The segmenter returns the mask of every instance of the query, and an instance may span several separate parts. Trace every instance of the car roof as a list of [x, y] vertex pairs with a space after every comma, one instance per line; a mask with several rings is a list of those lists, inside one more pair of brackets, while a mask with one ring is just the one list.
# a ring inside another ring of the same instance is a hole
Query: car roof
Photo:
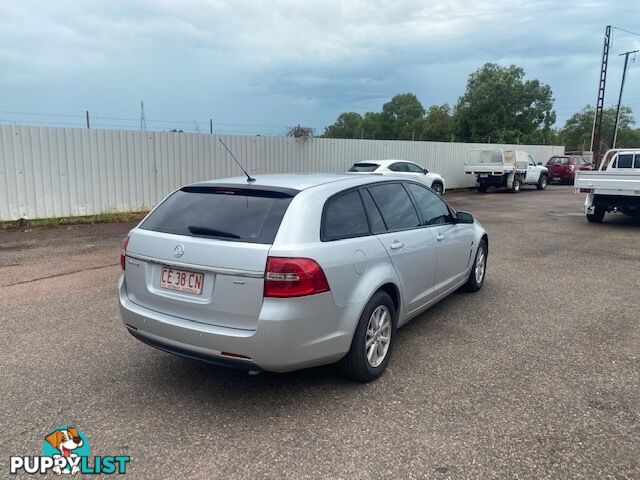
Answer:
[[377, 176], [373, 180], [370, 176], [349, 174], [317, 173], [308, 173], [304, 174], [254, 174], [255, 182], [247, 182], [247, 178], [243, 176], [210, 180], [191, 184], [188, 186], [205, 186], [209, 185], [214, 186], [222, 184], [227, 185], [236, 185], [245, 186], [249, 185], [253, 188], [260, 187], [265, 187], [296, 190], [299, 191], [326, 184], [340, 182], [346, 182], [345, 188], [362, 184], [371, 183], [372, 181], [391, 180], [394, 179]]
[[382, 159], [380, 160], [366, 160], [355, 162], [355, 164], [359, 164], [366, 163], [376, 164], [382, 166], [388, 166], [394, 163], [399, 162], [404, 162], [419, 165], [415, 162], [404, 159]]

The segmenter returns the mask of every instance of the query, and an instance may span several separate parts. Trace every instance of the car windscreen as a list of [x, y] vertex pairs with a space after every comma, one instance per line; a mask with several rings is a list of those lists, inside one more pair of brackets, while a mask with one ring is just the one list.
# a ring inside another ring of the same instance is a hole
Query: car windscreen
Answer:
[[370, 163], [356, 163], [347, 171], [352, 172], [373, 172], [380, 167], [378, 164]]
[[223, 240], [269, 244], [273, 242], [285, 212], [294, 195], [277, 191], [226, 187], [208, 187], [196, 186], [182, 188], [171, 195], [155, 209], [141, 225], [141, 229], [180, 235], [214, 238]]

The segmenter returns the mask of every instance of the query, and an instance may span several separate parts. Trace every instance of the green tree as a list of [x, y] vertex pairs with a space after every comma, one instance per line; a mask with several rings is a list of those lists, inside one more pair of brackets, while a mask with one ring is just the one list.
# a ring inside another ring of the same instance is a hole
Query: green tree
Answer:
[[335, 123], [325, 128], [324, 137], [337, 138], [360, 138], [362, 131], [362, 124], [363, 118], [359, 113], [353, 112], [346, 112], [339, 115]]
[[385, 139], [383, 127], [382, 113], [378, 112], [368, 112], [364, 114], [361, 125], [362, 129], [363, 137], [366, 139]]
[[[588, 150], [590, 146], [595, 111], [593, 106], [587, 105], [581, 111], [574, 114], [566, 121], [564, 126], [560, 131], [560, 136], [562, 143], [564, 143], [568, 150]], [[637, 142], [638, 138], [637, 130], [633, 130], [634, 120], [631, 108], [623, 106], [620, 113], [617, 147], [627, 147], [638, 146]], [[601, 136], [603, 150], [611, 148], [614, 131], [613, 133], [617, 107], [604, 108]]]
[[496, 64], [488, 63], [470, 75], [464, 95], [460, 97], [455, 112], [458, 136], [464, 141], [487, 141], [505, 143], [517, 142], [525, 137], [538, 136], [542, 139], [549, 135], [556, 118], [553, 108], [553, 99], [551, 87], [536, 80], [524, 80], [525, 73], [523, 69], [514, 65], [503, 67]]
[[447, 104], [442, 105], [432, 105], [429, 109], [422, 123], [419, 136], [417, 139], [431, 141], [450, 141], [454, 124], [450, 106]]
[[403, 93], [395, 96], [388, 102], [383, 105], [381, 119], [382, 124], [381, 127], [383, 138], [398, 140], [411, 140], [417, 137], [425, 113], [425, 109], [415, 95], [411, 93]]

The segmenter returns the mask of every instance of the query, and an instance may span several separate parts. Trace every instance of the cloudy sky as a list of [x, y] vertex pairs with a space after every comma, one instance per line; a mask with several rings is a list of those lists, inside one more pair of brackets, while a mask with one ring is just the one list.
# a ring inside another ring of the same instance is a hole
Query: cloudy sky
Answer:
[[[456, 102], [464, 89], [468, 74], [486, 62], [521, 65], [529, 78], [538, 78], [552, 87], [559, 124], [587, 103], [594, 104], [604, 28], [607, 23], [640, 33], [640, 1], [634, 0], [533, 1], [485, 0], [392, 1], [358, 0], [186, 0], [106, 1], [57, 0], [0, 0], [0, 122], [40, 122], [63, 125], [81, 123], [85, 109], [90, 111], [95, 126], [139, 127], [140, 101], [144, 100], [148, 129], [208, 129], [208, 118], [213, 118], [215, 131], [233, 133], [281, 133], [287, 125], [303, 124], [321, 130], [341, 112], [376, 110], [395, 93], [414, 92], [424, 105]], [[616, 103], [622, 69], [621, 52], [640, 47], [640, 38], [616, 29], [613, 36], [606, 103]], [[640, 56], [630, 70], [624, 96], [640, 123]], [[29, 115], [35, 113], [58, 114], [49, 116]]]

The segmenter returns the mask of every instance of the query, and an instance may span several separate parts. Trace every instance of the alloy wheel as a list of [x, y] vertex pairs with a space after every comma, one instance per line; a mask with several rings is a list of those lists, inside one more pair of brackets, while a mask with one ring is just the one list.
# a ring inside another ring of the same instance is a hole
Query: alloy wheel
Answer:
[[475, 278], [477, 285], [481, 284], [484, 276], [486, 265], [486, 255], [484, 249], [480, 248], [478, 252], [476, 260], [475, 274]]
[[370, 317], [367, 326], [366, 334], [365, 351], [367, 361], [371, 367], [378, 367], [384, 360], [388, 352], [391, 340], [392, 331], [391, 314], [386, 306], [380, 304], [373, 312]]

